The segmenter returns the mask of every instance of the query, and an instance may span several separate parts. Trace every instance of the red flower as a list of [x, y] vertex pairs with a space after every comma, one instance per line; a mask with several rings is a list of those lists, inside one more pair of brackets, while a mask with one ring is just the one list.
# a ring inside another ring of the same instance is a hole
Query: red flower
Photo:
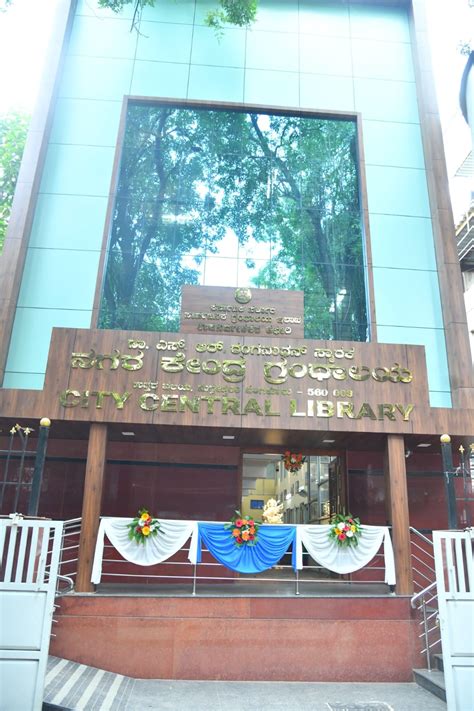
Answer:
[[254, 526], [254, 521], [250, 519], [250, 520], [247, 521], [248, 525], [250, 526]]
[[346, 534], [345, 533], [341, 531], [341, 532], [338, 536], [339, 540], [344, 540], [346, 538]]
[[240, 528], [244, 525], [244, 521], [242, 519], [238, 519], [235, 521], [235, 525], [239, 528]]

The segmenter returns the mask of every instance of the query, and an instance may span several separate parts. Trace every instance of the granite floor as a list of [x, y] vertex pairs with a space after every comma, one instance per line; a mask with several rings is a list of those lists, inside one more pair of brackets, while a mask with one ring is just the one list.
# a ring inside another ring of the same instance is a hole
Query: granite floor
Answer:
[[[264, 711], [446, 711], [446, 704], [414, 683], [351, 683], [192, 681], [150, 680], [132, 679], [50, 656], [45, 689], [45, 710], [70, 709], [76, 711], [144, 711], [148, 709], [159, 711], [225, 711], [250, 708]], [[341, 654], [341, 663], [347, 663], [347, 659]]]
[[[249, 580], [241, 578], [234, 581], [225, 583], [198, 581], [196, 585], [196, 596], [207, 597], [294, 597], [297, 589], [296, 580], [263, 580], [256, 578]], [[382, 583], [370, 583], [343, 581], [320, 581], [300, 579], [298, 585], [298, 594], [302, 597], [336, 597], [340, 596], [359, 597], [387, 597], [391, 592], [389, 586]], [[189, 583], [169, 583], [140, 585], [115, 583], [98, 585], [96, 591], [100, 595], [123, 595], [154, 597], [188, 597], [193, 595], [193, 585], [191, 580]]]

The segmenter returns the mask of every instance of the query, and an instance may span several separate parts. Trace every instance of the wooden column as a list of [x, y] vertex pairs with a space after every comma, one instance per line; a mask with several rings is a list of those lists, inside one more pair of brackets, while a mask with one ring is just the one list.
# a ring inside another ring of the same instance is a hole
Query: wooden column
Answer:
[[82, 512], [82, 523], [79, 547], [78, 569], [75, 588], [77, 592], [94, 592], [94, 586], [91, 582], [91, 577], [94, 554], [99, 524], [106, 456], [107, 436], [107, 424], [92, 423], [90, 427]]
[[396, 577], [396, 594], [409, 595], [413, 593], [413, 584], [411, 560], [408, 501], [405, 459], [405, 448], [403, 435], [395, 435], [389, 434], [387, 437], [384, 468], [385, 472], [385, 482], [386, 494], [388, 501], [390, 521], [392, 525], [392, 539], [394, 550]]

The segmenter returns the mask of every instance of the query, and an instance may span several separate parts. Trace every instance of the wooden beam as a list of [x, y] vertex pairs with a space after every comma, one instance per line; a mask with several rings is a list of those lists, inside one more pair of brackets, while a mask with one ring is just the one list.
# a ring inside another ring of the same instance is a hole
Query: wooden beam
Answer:
[[405, 457], [405, 447], [403, 435], [389, 435], [387, 437], [384, 466], [385, 470], [386, 496], [388, 501], [389, 515], [392, 528], [392, 539], [394, 552], [396, 575], [396, 594], [407, 595], [413, 594], [413, 579], [412, 574], [408, 500]]
[[83, 500], [82, 515], [82, 524], [80, 537], [77, 575], [75, 588], [77, 592], [94, 592], [94, 587], [91, 581], [91, 577], [94, 554], [99, 525], [106, 457], [107, 435], [107, 425], [94, 423], [90, 427]]

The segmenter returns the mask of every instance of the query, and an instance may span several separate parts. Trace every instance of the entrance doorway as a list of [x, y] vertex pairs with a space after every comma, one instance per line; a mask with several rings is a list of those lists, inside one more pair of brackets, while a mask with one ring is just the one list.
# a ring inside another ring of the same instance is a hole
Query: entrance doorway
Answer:
[[280, 453], [243, 453], [241, 513], [260, 520], [266, 502], [270, 499], [275, 499], [283, 505], [283, 523], [312, 523], [317, 524], [328, 523], [334, 514], [347, 511], [347, 490], [345, 460], [343, 455], [305, 455], [303, 465], [296, 471], [290, 472], [285, 467]]

